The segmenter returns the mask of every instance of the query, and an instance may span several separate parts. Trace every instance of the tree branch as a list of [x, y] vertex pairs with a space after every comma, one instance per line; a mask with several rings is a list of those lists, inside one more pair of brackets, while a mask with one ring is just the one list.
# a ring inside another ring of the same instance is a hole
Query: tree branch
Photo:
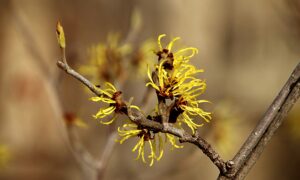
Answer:
[[230, 179], [234, 177], [234, 179], [243, 179], [249, 172], [251, 168], [255, 163], [263, 151], [264, 148], [270, 140], [287, 115], [289, 111], [298, 99], [300, 95], [300, 62], [294, 70], [286, 83], [279, 93], [255, 128], [251, 133], [246, 141], [234, 158], [233, 161], [235, 165], [226, 175], [226, 176], [231, 178], [227, 178], [221, 175], [218, 179]]

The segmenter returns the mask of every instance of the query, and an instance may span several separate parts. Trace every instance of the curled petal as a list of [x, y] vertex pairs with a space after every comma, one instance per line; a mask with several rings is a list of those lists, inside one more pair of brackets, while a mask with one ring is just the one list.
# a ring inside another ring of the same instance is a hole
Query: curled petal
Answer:
[[189, 48], [185, 48], [180, 50], [173, 54], [176, 56], [180, 56], [178, 55], [185, 53], [187, 51], [191, 51], [192, 53], [188, 56], [183, 56], [188, 59], [189, 59], [194, 56], [194, 55], [198, 53], [198, 49], [193, 47], [187, 47]]
[[158, 74], [159, 82], [159, 86], [162, 88], [160, 89], [164, 89], [164, 79], [165, 73], [163, 68], [163, 64], [168, 60], [164, 60], [160, 62], [158, 69]]
[[109, 125], [113, 123], [117, 118], [119, 116], [115, 115], [114, 115], [112, 119], [106, 122], [102, 121], [99, 122], [105, 125]]
[[149, 142], [150, 149], [150, 153], [149, 157], [151, 161], [150, 162], [149, 166], [151, 167], [153, 165], [154, 161], [155, 157], [156, 159], [155, 150], [155, 144], [152, 143], [150, 139], [148, 142]]
[[111, 98], [112, 98], [112, 94], [110, 93], [106, 90], [104, 90], [100, 88], [96, 89], [98, 90], [103, 94]]
[[129, 123], [130, 124], [125, 124], [121, 127], [125, 128], [128, 127], [136, 128], [138, 126], [135, 124]]
[[136, 159], [137, 161], [141, 156], [142, 158], [142, 160], [145, 164], [146, 162], [144, 155], [144, 146], [145, 144], [144, 139], [144, 135], [143, 135], [135, 146], [132, 150], [134, 153], [138, 148], [138, 155]]
[[136, 109], [140, 111], [141, 110], [138, 106], [132, 105], [130, 105], [130, 108]]
[[170, 52], [174, 44], [174, 42], [180, 39], [180, 37], [178, 37], [174, 38], [168, 45], [167, 48]]
[[96, 102], [101, 101], [105, 103], [111, 104], [112, 103], [116, 103], [116, 101], [109, 98], [103, 97], [104, 96], [100, 97], [94, 97], [90, 98], [90, 100]]
[[143, 142], [144, 140], [144, 135], [143, 135], [138, 142], [134, 147], [132, 150], [132, 152], [136, 151], [137, 149], [137, 147], [138, 149]]
[[195, 123], [186, 113], [183, 113], [183, 118], [184, 116], [183, 122], [187, 124], [190, 128], [191, 129], [193, 134], [194, 134], [196, 129], [203, 126], [204, 125], [203, 123], [199, 124]]
[[149, 82], [145, 85], [148, 86], [150, 85], [151, 86], [158, 91], [160, 91], [159, 87], [155, 84], [152, 78], [152, 74], [150, 70], [149, 66], [147, 66], [147, 74], [150, 81], [151, 82]]
[[159, 138], [159, 156], [157, 157], [157, 161], [158, 161], [162, 158], [164, 151], [163, 152], [164, 142], [162, 138], [160, 132], [158, 136]]
[[103, 118], [114, 112], [114, 110], [117, 108], [113, 106], [111, 106], [109, 107], [104, 109], [100, 109], [97, 113], [98, 114], [94, 115], [94, 118]]
[[159, 87], [155, 84], [151, 82], [149, 82], [145, 85], [148, 86], [150, 85], [151, 86], [158, 91], [160, 91]]
[[176, 140], [174, 136], [170, 134], [166, 134], [167, 139], [171, 144], [173, 148], [172, 149], [175, 147], [176, 148], [183, 148], [183, 146], [180, 146], [176, 144]]
[[210, 112], [206, 112], [204, 111], [200, 108], [195, 107], [183, 106], [183, 107], [189, 114], [194, 115], [198, 115], [203, 118], [206, 122], [209, 122], [211, 118], [210, 114], [211, 114]]
[[161, 34], [160, 36], [159, 34], [158, 40], [158, 44], [160, 52], [161, 51], [163, 50], [161, 43], [161, 39], [167, 35], [165, 34]]
[[121, 130], [120, 127], [118, 129], [119, 135], [123, 137], [120, 141], [119, 139], [120, 144], [121, 144], [128, 139], [132, 137], [136, 137], [141, 131], [142, 130], [126, 130], [128, 131], [124, 130]]
[[105, 85], [110, 88], [107, 89], [111, 88], [109, 89], [112, 90], [114, 92], [116, 92], [117, 91], [115, 87], [113, 86], [115, 85], [110, 84], [112, 83], [106, 82]]

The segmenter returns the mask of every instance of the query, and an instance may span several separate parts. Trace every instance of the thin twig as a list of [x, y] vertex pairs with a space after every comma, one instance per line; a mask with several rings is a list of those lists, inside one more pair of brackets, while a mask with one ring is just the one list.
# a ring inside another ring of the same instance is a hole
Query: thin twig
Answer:
[[74, 126], [71, 125], [67, 127], [67, 131], [70, 143], [71, 143], [72, 151], [74, 151], [73, 155], [74, 154], [76, 158], [76, 159], [83, 163], [85, 165], [92, 169], [98, 169], [99, 165], [99, 164], [87, 150], [83, 145], [80, 140], [78, 136], [77, 132]]
[[[22, 33], [25, 39], [24, 44], [25, 42], [26, 46], [31, 54], [35, 59], [39, 66], [38, 66], [41, 70], [42, 74], [42, 78], [44, 78], [46, 94], [49, 96], [50, 103], [49, 103], [51, 107], [54, 112], [55, 119], [57, 120], [60, 131], [62, 133], [63, 139], [66, 144], [84, 171], [86, 170], [86, 167], [92, 169], [96, 167], [96, 163], [90, 157], [89, 153], [85, 153], [83, 146], [78, 143], [75, 139], [78, 139], [73, 130], [68, 129], [65, 125], [62, 116], [63, 113], [61, 104], [54, 88], [56, 86], [49, 81], [51, 74], [49, 68], [47, 69], [46, 61], [44, 57], [36, 50], [37, 44], [36, 40], [24, 22], [22, 18], [18, 14], [15, 18], [17, 19], [16, 25], [20, 26], [20, 33]], [[75, 140], [73, 141], [69, 139]]]
[[84, 173], [86, 179], [92, 179], [93, 176], [92, 173], [95, 174], [95, 169], [97, 165], [96, 161], [92, 160], [91, 161], [91, 156], [89, 152], [85, 152], [86, 148], [81, 144], [76, 134], [74, 134], [75, 129], [68, 127], [67, 126], [63, 117], [63, 112], [61, 103], [54, 88], [52, 84], [47, 81], [46, 82], [45, 87], [46, 93], [49, 97], [49, 103], [54, 113], [54, 119], [55, 119], [60, 132], [62, 136], [62, 139], [80, 166], [80, 167]]
[[115, 139], [117, 138], [117, 134], [115, 131], [110, 134], [108, 139], [104, 147], [105, 147], [100, 160], [99, 162], [100, 162], [98, 169], [97, 180], [103, 179], [104, 173], [108, 163], [116, 144]]
[[25, 14], [20, 14], [20, 12], [19, 10], [15, 10], [12, 14], [14, 18], [14, 21], [13, 21], [17, 27], [15, 28], [21, 35], [23, 39], [24, 46], [28, 51], [35, 61], [41, 70], [41, 74], [42, 72], [45, 77], [49, 77], [51, 74], [51, 69], [49, 69], [47, 59], [44, 57], [39, 48], [42, 47], [38, 45], [37, 38], [37, 32], [34, 33], [32, 30], [37, 30], [29, 26], [31, 25], [30, 23], [26, 24], [25, 19], [24, 21]]
[[115, 142], [115, 141], [117, 134], [115, 131], [111, 132], [107, 141], [105, 145], [104, 146], [102, 154], [100, 159], [98, 160], [93, 156], [92, 156], [82, 143], [78, 136], [77, 132], [74, 126], [71, 125], [67, 127], [67, 131], [69, 139], [69, 141], [71, 145], [71, 150], [76, 159], [81, 163], [81, 166], [84, 170], [84, 166], [86, 166], [91, 169], [95, 175], [96, 173], [96, 177], [93, 177], [98, 180], [103, 179], [104, 173], [111, 155], [116, 143]]
[[68, 74], [69, 74], [78, 80], [86, 86], [95, 94], [98, 96], [101, 96], [101, 93], [98, 91], [96, 86], [91, 83], [91, 82], [81, 75], [74, 70], [69, 66], [68, 66], [64, 63], [62, 61], [58, 61], [57, 64], [58, 67], [62, 69]]

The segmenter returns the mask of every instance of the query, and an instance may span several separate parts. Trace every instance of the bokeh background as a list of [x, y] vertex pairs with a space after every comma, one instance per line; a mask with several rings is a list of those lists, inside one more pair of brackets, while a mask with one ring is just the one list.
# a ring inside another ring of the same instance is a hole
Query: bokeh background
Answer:
[[[0, 144], [6, 157], [1, 159], [0, 178], [4, 180], [27, 179], [49, 179], [74, 180], [87, 179], [86, 173], [75, 159], [68, 146], [61, 112], [74, 112], [89, 125], [88, 129], [78, 128], [78, 133], [82, 142], [95, 157], [100, 157], [111, 130], [93, 120], [91, 116], [100, 107], [88, 101], [90, 94], [86, 93], [81, 84], [59, 70], [55, 62], [61, 58], [55, 34], [55, 26], [58, 19], [63, 22], [67, 39], [67, 55], [69, 63], [76, 68], [88, 62], [88, 48], [97, 43], [106, 41], [107, 35], [111, 32], [119, 32], [123, 38], [129, 33], [131, 15], [134, 9], [139, 9], [142, 19], [142, 26], [137, 39], [137, 43], [149, 38], [155, 39], [159, 34], [166, 33], [170, 37], [181, 36], [181, 44], [197, 47], [200, 52], [192, 61], [198, 67], [205, 69], [201, 77], [206, 79], [208, 86], [203, 98], [214, 102], [206, 108], [214, 113], [212, 122], [199, 130], [226, 160], [232, 158], [286, 81], [293, 69], [299, 63], [300, 33], [300, 2], [296, 0], [247, 0], [243, 1], [233, 0], [222, 1], [210, 0], [148, 0], [92, 0], [86, 1], [72, 0], [0, 0]], [[136, 155], [130, 151], [135, 142], [131, 141], [121, 145], [116, 145], [108, 162], [103, 179], [125, 180], [130, 179], [144, 180], [151, 179], [175, 180], [184, 179], [216, 179], [218, 171], [204, 154], [194, 146], [186, 144], [184, 149], [167, 150], [162, 160], [151, 168], [134, 159]], [[246, 179], [264, 180], [269, 179], [299, 179], [300, 155], [300, 106], [299, 101], [293, 108], [289, 116], [274, 137]], [[145, 89], [142, 81], [135, 84], [136, 79], [130, 79], [122, 88], [128, 98], [133, 95], [139, 97]]]

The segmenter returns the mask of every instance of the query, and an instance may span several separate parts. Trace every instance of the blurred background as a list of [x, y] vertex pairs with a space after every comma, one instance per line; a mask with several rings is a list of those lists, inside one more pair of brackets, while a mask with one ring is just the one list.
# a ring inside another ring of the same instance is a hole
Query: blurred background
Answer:
[[[137, 47], [146, 39], [156, 40], [157, 36], [164, 33], [168, 35], [165, 42], [176, 36], [181, 36], [180, 45], [197, 47], [200, 53], [191, 60], [198, 67], [206, 70], [200, 76], [206, 80], [208, 86], [203, 98], [213, 102], [206, 109], [213, 112], [213, 121], [199, 130], [208, 141], [212, 144], [225, 160], [231, 159], [266, 110], [288, 78], [295, 66], [299, 63], [300, 33], [300, 0], [253, 0], [239, 1], [229, 0], [225, 1], [207, 0], [149, 0], [92, 0], [86, 1], [72, 0], [28, 0], [24, 1], [8, 0], [0, 0], [0, 179], [6, 180], [25, 179], [44, 179], [75, 180], [88, 179], [88, 175], [71, 153], [62, 116], [66, 112], [74, 114], [88, 125], [88, 128], [76, 128], [77, 133], [81, 142], [95, 158], [100, 158], [112, 129], [93, 120], [92, 116], [100, 106], [87, 100], [91, 95], [85, 91], [81, 84], [57, 68], [56, 63], [61, 57], [56, 38], [55, 31], [56, 21], [60, 20], [64, 27], [67, 40], [67, 57], [70, 65], [76, 69], [89, 62], [89, 48], [100, 42], [105, 43], [109, 34], [115, 32], [120, 33], [120, 41], [124, 40], [131, 32], [131, 17], [134, 9], [138, 9], [142, 20], [140, 31], [136, 33], [134, 43]], [[131, 152], [135, 141], [128, 141], [122, 145], [116, 144], [106, 165], [103, 179], [125, 180], [129, 179], [146, 180], [156, 178], [166, 180], [193, 179], [216, 179], [219, 171], [202, 152], [194, 146], [184, 143], [185, 149], [166, 150], [164, 157], [152, 167], [135, 160], [136, 154]], [[299, 171], [300, 163], [300, 104], [298, 101], [288, 117], [274, 137], [246, 179], [264, 180], [269, 179], [300, 179]], [[127, 72], [129, 78], [121, 87], [127, 99], [134, 95], [138, 103], [145, 89], [144, 81]]]

